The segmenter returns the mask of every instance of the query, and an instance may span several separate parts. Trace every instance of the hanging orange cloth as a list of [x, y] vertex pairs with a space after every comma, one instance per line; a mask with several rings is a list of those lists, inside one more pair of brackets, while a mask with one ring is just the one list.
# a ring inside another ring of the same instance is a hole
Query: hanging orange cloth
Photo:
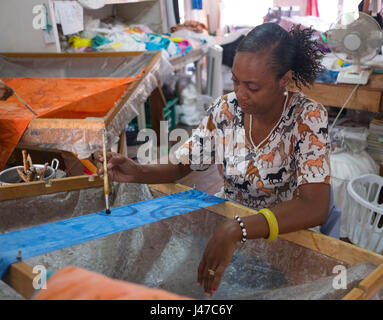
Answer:
[[77, 267], [71, 266], [59, 270], [52, 275], [48, 280], [46, 284], [46, 289], [41, 289], [32, 300], [191, 300], [189, 298], [165, 291], [161, 289], [155, 289], [132, 283], [111, 279], [101, 274]]
[[[17, 94], [24, 99], [27, 104], [37, 113], [37, 118], [82, 119], [89, 117], [104, 117], [119, 99], [133, 81], [137, 79], [142, 73], [142, 72], [135, 77], [127, 78], [1, 78], [7, 85], [14, 89]], [[18, 143], [33, 117], [33, 114], [21, 103], [13, 96], [6, 101], [0, 101], [0, 170], [3, 169], [9, 157]]]

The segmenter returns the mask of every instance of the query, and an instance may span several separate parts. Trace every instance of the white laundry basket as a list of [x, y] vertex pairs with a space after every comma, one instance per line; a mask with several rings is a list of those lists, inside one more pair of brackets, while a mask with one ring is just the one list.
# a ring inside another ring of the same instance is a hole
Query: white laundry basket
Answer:
[[374, 251], [378, 253], [383, 253], [383, 177], [373, 174], [366, 174], [353, 179], [348, 183], [347, 190], [352, 202], [354, 202], [351, 210], [348, 214], [347, 223], [347, 234], [350, 241], [355, 244], [363, 248]]

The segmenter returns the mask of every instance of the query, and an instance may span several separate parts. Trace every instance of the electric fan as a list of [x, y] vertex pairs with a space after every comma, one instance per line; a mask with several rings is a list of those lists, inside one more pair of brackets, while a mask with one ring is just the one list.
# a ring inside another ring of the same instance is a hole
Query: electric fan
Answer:
[[382, 43], [382, 32], [378, 23], [370, 16], [362, 12], [352, 12], [341, 15], [338, 20], [327, 32], [327, 43], [331, 51], [340, 59], [351, 64], [351, 67], [341, 68], [345, 70], [340, 71], [336, 82], [341, 83], [360, 84], [364, 85], [368, 83], [369, 72], [361, 69], [361, 65], [374, 58], [379, 52]]

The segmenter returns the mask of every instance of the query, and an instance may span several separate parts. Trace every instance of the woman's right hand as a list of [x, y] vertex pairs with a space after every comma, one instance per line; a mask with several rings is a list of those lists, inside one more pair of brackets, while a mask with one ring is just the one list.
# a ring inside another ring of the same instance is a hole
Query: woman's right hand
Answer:
[[[140, 166], [136, 162], [129, 158], [118, 153], [111, 152], [107, 152], [106, 156], [107, 158], [107, 163], [108, 179], [113, 181], [122, 182], [137, 182], [140, 175]], [[94, 158], [96, 162], [97, 170], [98, 175], [103, 179], [104, 171], [104, 166], [103, 162], [104, 160], [102, 152], [98, 151], [94, 153]]]

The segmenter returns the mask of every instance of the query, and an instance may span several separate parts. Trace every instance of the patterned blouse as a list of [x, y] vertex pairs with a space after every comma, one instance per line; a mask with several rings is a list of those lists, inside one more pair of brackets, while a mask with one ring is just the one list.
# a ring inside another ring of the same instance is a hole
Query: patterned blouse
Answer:
[[327, 111], [323, 106], [309, 99], [300, 92], [290, 92], [291, 99], [285, 109], [279, 122], [265, 143], [256, 152], [246, 144], [244, 126], [244, 114], [238, 104], [235, 93], [233, 92], [217, 99], [209, 109], [208, 114], [184, 145], [175, 152], [175, 157], [184, 164], [190, 164], [193, 170], [206, 170], [212, 164], [217, 164], [224, 179], [224, 185], [221, 195], [230, 200], [258, 210], [264, 207], [272, 207], [276, 204], [298, 197], [298, 186], [307, 183], [330, 183], [330, 176], [328, 122]]

